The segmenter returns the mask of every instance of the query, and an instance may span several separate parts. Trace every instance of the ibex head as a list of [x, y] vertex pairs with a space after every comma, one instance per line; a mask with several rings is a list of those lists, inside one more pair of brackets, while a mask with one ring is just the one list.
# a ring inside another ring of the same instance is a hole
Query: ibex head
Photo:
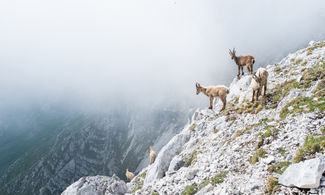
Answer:
[[229, 53], [231, 57], [232, 60], [235, 58], [236, 54], [235, 48], [233, 48], [232, 52], [229, 48]]
[[201, 87], [199, 83], [196, 83], [196, 94], [198, 95], [201, 91]]

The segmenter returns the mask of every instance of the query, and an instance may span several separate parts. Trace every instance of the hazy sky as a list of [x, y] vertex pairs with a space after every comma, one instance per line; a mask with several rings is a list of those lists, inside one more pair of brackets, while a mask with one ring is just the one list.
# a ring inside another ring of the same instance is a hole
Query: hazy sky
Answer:
[[68, 95], [83, 97], [92, 101], [108, 100], [113, 97], [154, 102], [164, 98], [182, 97], [203, 98], [195, 96], [194, 82], [198, 81], [204, 85], [228, 84], [237, 73], [237, 68], [228, 55], [228, 48], [237, 47], [237, 54], [250, 54], [256, 57], [256, 67], [276, 62], [287, 54], [307, 45], [310, 40], [325, 40], [325, 0], [227, 0], [223, 1], [213, 0], [59, 0], [52, 1], [36, 0], [9, 0], [0, 2], [0, 82], [1, 96], [13, 99], [17, 98], [45, 96], [52, 97]]

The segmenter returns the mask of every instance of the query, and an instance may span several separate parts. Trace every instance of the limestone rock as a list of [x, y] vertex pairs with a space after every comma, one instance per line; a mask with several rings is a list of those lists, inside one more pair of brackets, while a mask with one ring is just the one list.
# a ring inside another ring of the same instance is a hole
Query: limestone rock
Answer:
[[76, 182], [72, 184], [68, 187], [66, 189], [61, 195], [109, 195], [111, 194], [120, 195], [124, 194], [128, 192], [128, 189], [124, 181], [120, 180], [117, 176], [113, 175], [112, 177], [102, 176], [93, 176], [83, 177], [81, 178]]
[[306, 161], [295, 164], [290, 165], [286, 170], [279, 178], [279, 183], [283, 185], [291, 187], [308, 188], [316, 188], [320, 186], [320, 182], [322, 175], [325, 170], [325, 160], [323, 159], [316, 158], [314, 159], [306, 160]]

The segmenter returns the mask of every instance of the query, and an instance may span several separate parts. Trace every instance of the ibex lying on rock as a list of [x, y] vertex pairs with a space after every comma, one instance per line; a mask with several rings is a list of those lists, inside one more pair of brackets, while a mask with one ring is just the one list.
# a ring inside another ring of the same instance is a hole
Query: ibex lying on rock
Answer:
[[152, 162], [153, 164], [156, 158], [156, 153], [151, 149], [153, 148], [149, 147], [150, 159], [149, 163], [151, 166]]
[[128, 181], [131, 181], [133, 179], [134, 175], [131, 171], [130, 173], [128, 169], [126, 169], [126, 177]]
[[234, 60], [238, 67], [238, 73], [237, 77], [239, 78], [240, 74], [240, 68], [242, 72], [242, 75], [244, 75], [243, 68], [245, 65], [247, 69], [249, 74], [252, 74], [253, 72], [253, 65], [255, 62], [255, 61], [254, 57], [250, 55], [244, 56], [236, 56], [236, 52], [234, 48], [232, 52], [229, 48], [229, 53], [231, 57], [232, 60]]
[[263, 85], [264, 87], [264, 91], [263, 96], [267, 95], [266, 94], [267, 86], [268, 73], [266, 69], [264, 68], [259, 68], [256, 73], [257, 74], [254, 74], [252, 79], [251, 82], [250, 87], [251, 87], [253, 91], [252, 96], [252, 102], [254, 102], [254, 98], [256, 94], [256, 99], [257, 101], [259, 96], [260, 96], [262, 89]]
[[197, 95], [201, 92], [208, 96], [210, 100], [210, 104], [209, 109], [212, 109], [213, 107], [213, 102], [214, 98], [218, 97], [221, 101], [222, 101], [223, 105], [222, 109], [220, 111], [224, 110], [226, 105], [226, 99], [228, 92], [229, 94], [229, 90], [227, 87], [223, 86], [210, 86], [206, 87], [202, 86], [198, 83], [196, 83], [196, 93]]

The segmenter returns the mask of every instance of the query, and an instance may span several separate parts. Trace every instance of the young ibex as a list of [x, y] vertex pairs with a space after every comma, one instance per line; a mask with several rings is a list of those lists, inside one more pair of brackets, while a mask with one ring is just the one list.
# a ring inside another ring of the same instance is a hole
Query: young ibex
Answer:
[[131, 171], [130, 173], [128, 169], [126, 169], [126, 177], [128, 181], [131, 181], [133, 179], [134, 175]]
[[256, 73], [257, 74], [254, 74], [252, 79], [251, 82], [250, 87], [251, 87], [253, 92], [252, 95], [252, 102], [254, 102], [255, 94], [256, 96], [256, 101], [257, 101], [259, 96], [260, 96], [262, 89], [262, 87], [264, 87], [264, 91], [263, 96], [267, 95], [266, 94], [267, 86], [268, 73], [266, 69], [264, 68], [259, 68]]
[[223, 105], [222, 109], [220, 111], [224, 110], [226, 105], [226, 99], [228, 92], [229, 94], [229, 90], [227, 87], [223, 86], [210, 86], [206, 87], [202, 86], [198, 83], [196, 83], [196, 93], [197, 95], [201, 92], [208, 96], [210, 100], [210, 104], [209, 109], [213, 109], [213, 102], [214, 98], [218, 97], [221, 101], [222, 101]]
[[151, 166], [152, 162], [153, 164], [156, 158], [156, 153], [151, 149], [153, 148], [149, 147], [150, 158], [149, 163]]
[[237, 76], [239, 79], [240, 75], [240, 68], [243, 76], [244, 75], [243, 68], [245, 65], [247, 69], [249, 74], [252, 74], [253, 72], [253, 65], [255, 62], [255, 61], [254, 57], [250, 55], [244, 56], [236, 56], [236, 54], [235, 47], [232, 52], [229, 48], [229, 53], [231, 57], [232, 60], [234, 60], [238, 67], [238, 74]]

